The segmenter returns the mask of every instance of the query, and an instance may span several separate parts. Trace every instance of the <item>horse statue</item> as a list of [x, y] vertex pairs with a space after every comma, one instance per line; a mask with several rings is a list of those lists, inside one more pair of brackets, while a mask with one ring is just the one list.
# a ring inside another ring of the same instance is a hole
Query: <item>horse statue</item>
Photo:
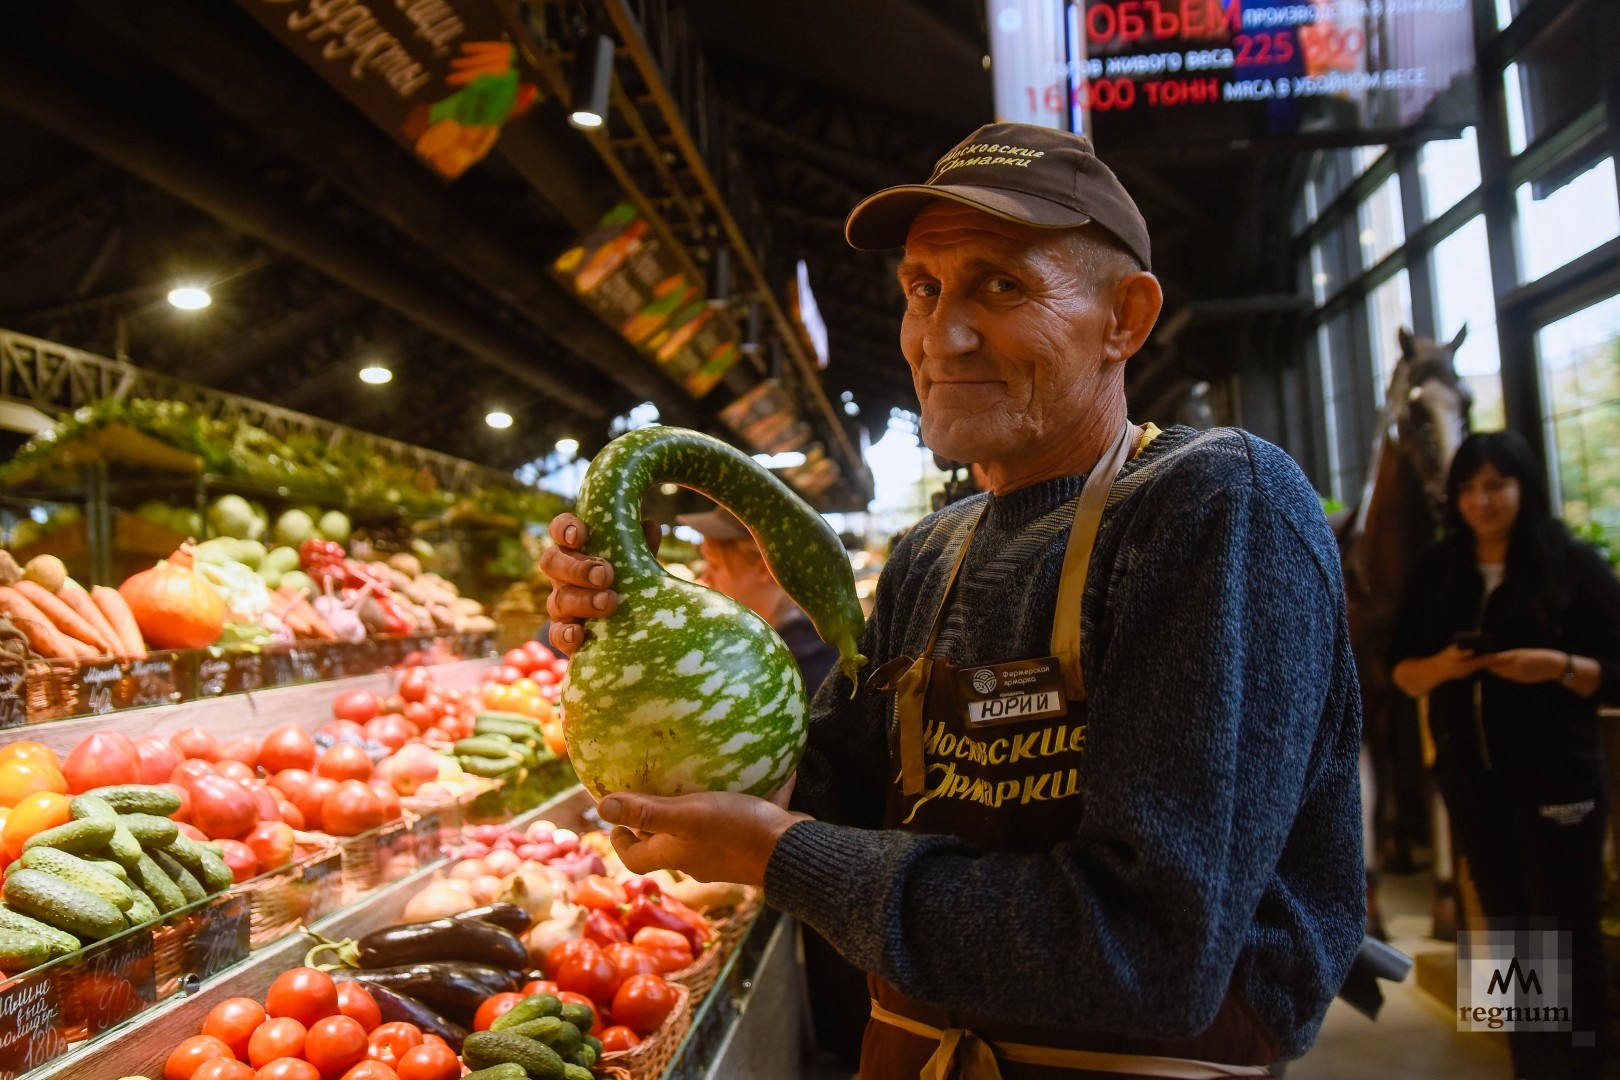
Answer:
[[[1403, 785], [1418, 792], [1422, 806], [1423, 764], [1415, 739], [1403, 738], [1393, 712], [1404, 700], [1392, 683], [1386, 661], [1402, 590], [1418, 552], [1437, 534], [1450, 461], [1468, 431], [1472, 396], [1455, 371], [1454, 356], [1468, 332], [1465, 325], [1451, 342], [1442, 345], [1402, 328], [1397, 335], [1402, 354], [1388, 384], [1371, 461], [1359, 500], [1336, 526], [1345, 578], [1350, 632], [1363, 697], [1363, 779], [1370, 934], [1384, 936], [1375, 890], [1379, 854], [1394, 866], [1411, 860], [1400, 825], [1399, 793]], [[1436, 864], [1441, 883], [1436, 905], [1436, 936], [1454, 935], [1455, 910], [1443, 830], [1437, 830]]]

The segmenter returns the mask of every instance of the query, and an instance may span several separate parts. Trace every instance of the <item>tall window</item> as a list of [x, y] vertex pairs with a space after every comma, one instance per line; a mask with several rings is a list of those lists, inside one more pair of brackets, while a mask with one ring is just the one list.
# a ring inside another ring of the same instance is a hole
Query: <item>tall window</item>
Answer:
[[1620, 234], [1620, 198], [1617, 194], [1614, 159], [1604, 158], [1566, 182], [1556, 185], [1546, 180], [1532, 180], [1518, 187], [1516, 194], [1518, 218], [1521, 281], [1533, 281]]
[[1420, 148], [1418, 171], [1421, 182], [1424, 220], [1434, 220], [1480, 186], [1481, 176], [1476, 131], [1471, 127], [1464, 129], [1460, 139], [1427, 142]]
[[1375, 384], [1380, 405], [1400, 355], [1398, 333], [1401, 328], [1411, 329], [1413, 323], [1409, 276], [1406, 270], [1402, 269], [1371, 291], [1367, 298], [1367, 312], [1370, 348], [1375, 366]]
[[1569, 525], [1579, 531], [1591, 530], [1602, 535], [1612, 547], [1620, 548], [1620, 296], [1614, 296], [1541, 328], [1536, 335], [1536, 350], [1541, 363], [1547, 440], [1553, 467], [1555, 496]]
[[1437, 307], [1438, 339], [1450, 340], [1466, 323], [1469, 335], [1454, 358], [1457, 371], [1467, 382], [1474, 395], [1472, 423], [1475, 430], [1497, 430], [1504, 425], [1495, 306], [1484, 217], [1476, 216], [1434, 247], [1432, 264]]

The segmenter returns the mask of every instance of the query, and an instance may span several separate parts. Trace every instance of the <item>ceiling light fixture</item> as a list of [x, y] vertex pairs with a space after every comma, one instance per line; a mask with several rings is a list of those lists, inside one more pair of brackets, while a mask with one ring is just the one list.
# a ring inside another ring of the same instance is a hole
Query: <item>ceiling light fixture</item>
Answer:
[[572, 455], [576, 454], [579, 448], [579, 441], [570, 437], [565, 437], [556, 441], [555, 448], [559, 453], [566, 455]]
[[171, 305], [178, 309], [190, 311], [203, 309], [209, 306], [211, 302], [211, 294], [204, 288], [193, 285], [183, 285], [172, 288], [166, 297]]
[[359, 371], [359, 377], [363, 382], [374, 385], [386, 384], [392, 380], [393, 376], [389, 368], [376, 364], [370, 364]]
[[509, 413], [499, 410], [488, 412], [485, 418], [486, 424], [492, 428], [499, 429], [511, 428], [514, 420]]
[[603, 127], [608, 113], [613, 70], [614, 43], [611, 37], [603, 33], [593, 33], [580, 41], [576, 49], [571, 92], [572, 107], [568, 121], [575, 127], [584, 130], [596, 130]]

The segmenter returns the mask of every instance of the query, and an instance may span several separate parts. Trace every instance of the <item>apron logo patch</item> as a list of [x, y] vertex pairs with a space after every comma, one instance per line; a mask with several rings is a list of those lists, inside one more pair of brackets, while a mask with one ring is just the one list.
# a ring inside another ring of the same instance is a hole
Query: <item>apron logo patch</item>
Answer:
[[971, 682], [974, 689], [981, 694], [988, 695], [995, 691], [998, 685], [994, 668], [985, 668], [974, 672]]

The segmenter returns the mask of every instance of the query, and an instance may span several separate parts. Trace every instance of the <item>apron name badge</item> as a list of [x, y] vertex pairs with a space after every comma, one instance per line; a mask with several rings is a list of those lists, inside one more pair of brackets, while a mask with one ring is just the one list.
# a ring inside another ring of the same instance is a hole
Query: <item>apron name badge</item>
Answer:
[[957, 673], [960, 689], [967, 704], [967, 722], [975, 726], [990, 726], [1068, 714], [1068, 704], [1064, 676], [1059, 658], [1049, 657], [961, 669]]

